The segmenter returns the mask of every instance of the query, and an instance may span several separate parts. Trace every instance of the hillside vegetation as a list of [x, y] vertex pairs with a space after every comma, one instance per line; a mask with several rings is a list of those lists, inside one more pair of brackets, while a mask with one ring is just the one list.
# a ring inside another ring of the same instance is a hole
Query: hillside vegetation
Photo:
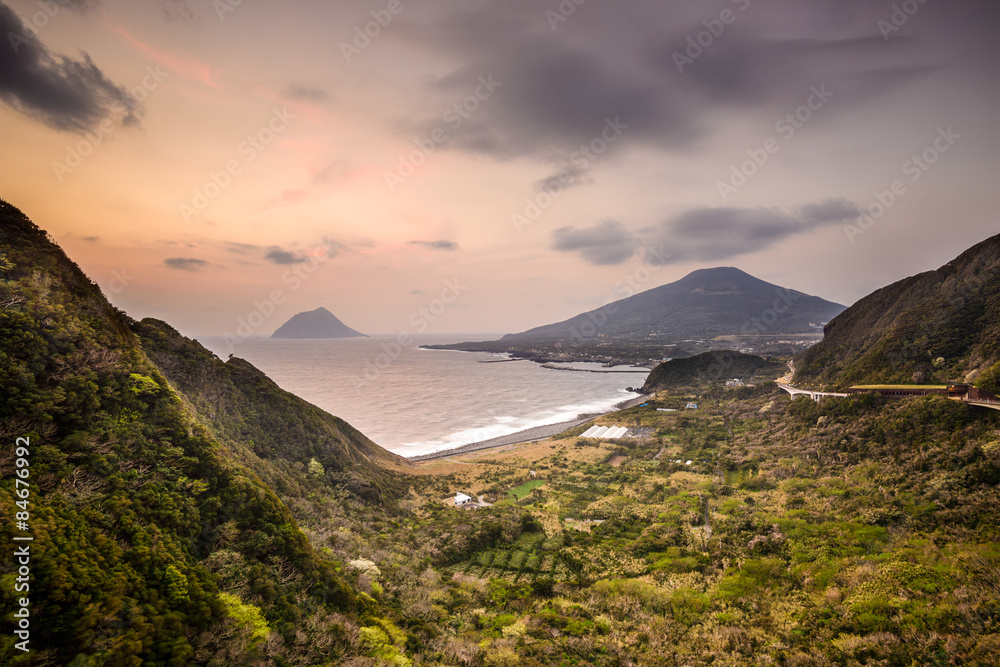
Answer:
[[733, 351], [713, 351], [691, 357], [667, 361], [655, 367], [648, 376], [643, 389], [644, 393], [688, 387], [697, 388], [733, 379], [739, 379], [747, 383], [758, 381], [774, 380], [786, 370], [785, 364]]
[[908, 278], [883, 288], [864, 298], [828, 324], [823, 342], [805, 351], [796, 362], [797, 370], [795, 377], [796, 383], [845, 387], [854, 384], [929, 384], [959, 381], [972, 382], [989, 391], [1000, 391], [1000, 238], [1000, 234], [980, 243], [940, 269]]
[[[4, 664], [106, 664], [111, 665], [212, 663], [274, 652], [270, 644], [322, 642], [333, 656], [345, 642], [347, 617], [365, 611], [338, 562], [315, 551], [286, 505], [260, 477], [274, 477], [295, 464], [305, 472], [310, 455], [327, 462], [335, 474], [319, 485], [329, 492], [342, 487], [365, 496], [384, 494], [389, 475], [359, 458], [389, 457], [347, 426], [285, 394], [250, 370], [243, 367], [242, 392], [218, 392], [221, 399], [244, 399], [242, 406], [221, 406], [231, 417], [224, 429], [198, 420], [190, 399], [177, 390], [145, 352], [133, 329], [152, 335], [154, 324], [139, 325], [109, 304], [97, 288], [41, 231], [10, 205], [0, 202], [0, 424], [2, 435], [0, 513], [14, 517], [14, 440], [23, 436], [30, 441], [32, 566], [32, 645], [39, 650], [34, 660], [13, 648], [14, 636], [6, 632], [0, 640], [0, 657]], [[278, 436], [305, 436], [297, 451], [281, 446], [280, 465], [251, 467], [245, 463], [259, 453], [236, 433], [255, 434], [262, 442], [261, 456], [273, 453], [276, 444], [263, 436], [267, 430]], [[271, 412], [245, 419], [253, 387], [252, 378], [270, 392]], [[13, 586], [5, 584], [0, 591], [4, 612], [13, 610]], [[5, 519], [0, 530], [9, 545], [16, 526]], [[7, 583], [13, 562], [6, 557], [0, 566]], [[162, 350], [151, 344], [153, 355], [167, 360]]]
[[[520, 482], [531, 468], [544, 483], [518, 502], [545, 528], [464, 553], [444, 570], [460, 588], [439, 596], [438, 622], [455, 629], [436, 643], [448, 652], [464, 636], [469, 653], [483, 636], [494, 638], [480, 655], [485, 665], [963, 665], [992, 665], [1000, 642], [1000, 551], [997, 547], [1000, 511], [1000, 414], [934, 397], [895, 402], [872, 396], [794, 401], [772, 385], [691, 395], [663, 392], [653, 404], [604, 417], [600, 423], [639, 424], [653, 431], [647, 439], [604, 442], [565, 438], [504, 454], [467, 458], [473, 465], [436, 464], [454, 473], [469, 492], [498, 494]], [[691, 399], [699, 401], [699, 411], [657, 413], [656, 407], [676, 407]], [[479, 664], [473, 657], [439, 664]]]

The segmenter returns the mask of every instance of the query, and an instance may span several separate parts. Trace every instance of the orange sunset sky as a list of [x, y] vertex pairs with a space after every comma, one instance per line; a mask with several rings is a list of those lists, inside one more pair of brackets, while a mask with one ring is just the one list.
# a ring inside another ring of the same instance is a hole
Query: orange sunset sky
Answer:
[[670, 255], [639, 287], [646, 290], [707, 266], [736, 266], [761, 278], [848, 305], [881, 285], [942, 264], [999, 229], [1000, 3], [977, 0], [769, 0], [667, 1], [381, 0], [344, 2], [239, 0], [4, 0], [0, 2], [0, 195], [44, 228], [130, 316], [163, 318], [188, 335], [224, 334], [276, 292], [282, 302], [257, 331], [268, 335], [294, 313], [325, 305], [351, 327], [370, 334], [406, 332], [411, 315], [457, 279], [462, 291], [429, 332], [513, 332], [563, 319], [621, 296], [620, 284], [641, 275], [652, 251]]

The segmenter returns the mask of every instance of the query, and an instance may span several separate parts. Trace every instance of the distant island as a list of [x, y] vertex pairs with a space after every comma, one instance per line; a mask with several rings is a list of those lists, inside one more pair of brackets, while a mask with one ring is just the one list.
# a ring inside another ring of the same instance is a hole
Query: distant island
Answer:
[[299, 313], [295, 315], [272, 334], [271, 338], [286, 339], [321, 339], [367, 337], [367, 336], [348, 327], [327, 309], [321, 307], [311, 311]]

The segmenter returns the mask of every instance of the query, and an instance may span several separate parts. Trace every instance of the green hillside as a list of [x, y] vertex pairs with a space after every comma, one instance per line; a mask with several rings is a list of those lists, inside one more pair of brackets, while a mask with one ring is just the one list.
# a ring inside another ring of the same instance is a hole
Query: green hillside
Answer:
[[739, 379], [747, 383], [772, 380], [780, 376], [787, 367], [779, 362], [769, 361], [757, 356], [744, 354], [733, 351], [713, 351], [691, 357], [671, 360], [655, 367], [649, 375], [643, 388], [644, 393], [687, 387], [700, 387], [733, 379]]
[[960, 381], [971, 382], [995, 393], [1000, 387], [1000, 241], [999, 234], [980, 243], [940, 269], [908, 278], [878, 290], [860, 301], [829, 323], [822, 342], [807, 350], [796, 361], [795, 383], [844, 387], [856, 384], [930, 384]]
[[[40, 230], [11, 205], [0, 202], [0, 418], [4, 443], [0, 511], [5, 518], [26, 511], [30, 518], [28, 532], [5, 519], [0, 533], [8, 546], [15, 535], [32, 535], [31, 645], [39, 651], [33, 664], [134, 665], [248, 660], [264, 652], [269, 630], [294, 638], [304, 618], [315, 617], [335, 633], [339, 614], [355, 614], [362, 607], [336, 561], [316, 553], [285, 504], [261, 477], [275, 478], [290, 467], [306, 468], [313, 455], [334, 470], [324, 486], [345, 488], [367, 497], [384, 497], [393, 485], [373, 462], [390, 458], [345, 424], [302, 407], [245, 364], [236, 363], [243, 391], [226, 393], [221, 363], [198, 359], [205, 373], [221, 379], [215, 386], [231, 420], [225, 428], [196, 417], [204, 395], [184, 396], [149, 356], [157, 358], [180, 379], [183, 364], [170, 364], [170, 355], [153, 342], [156, 323], [137, 324], [108, 303], [97, 288]], [[30, 499], [26, 509], [15, 506], [14, 441], [22, 436], [29, 443]], [[273, 428], [274, 437], [307, 435], [307, 444], [281, 449], [265, 436], [241, 453], [241, 436]], [[7, 631], [0, 640], [0, 659], [5, 664], [29, 664]], [[0, 563], [4, 584], [0, 593], [5, 613], [14, 610], [11, 558]], [[250, 420], [255, 383], [273, 407]], [[253, 456], [272, 457], [273, 466], [251, 465]], [[184, 346], [161, 329], [160, 344]], [[145, 333], [150, 356], [132, 329]]]
[[348, 424], [280, 388], [264, 374], [246, 361], [235, 357], [223, 362], [196, 341], [183, 337], [167, 324], [157, 320], [147, 319], [134, 325], [144, 351], [187, 400], [199, 419], [232, 454], [274, 486], [280, 474], [302, 473], [310, 461], [316, 460], [325, 470], [324, 479], [364, 499], [372, 501], [387, 501], [399, 494], [401, 483], [397, 476], [385, 471], [384, 465], [405, 464], [405, 460], [381, 448]]

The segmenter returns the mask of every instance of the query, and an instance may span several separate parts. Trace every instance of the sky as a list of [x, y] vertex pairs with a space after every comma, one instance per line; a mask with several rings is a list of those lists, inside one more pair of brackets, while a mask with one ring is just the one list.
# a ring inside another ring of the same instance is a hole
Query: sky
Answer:
[[998, 231], [1000, 155], [1000, 4], [992, 0], [614, 0], [339, 0], [0, 0], [0, 195], [45, 228], [117, 306], [136, 318], [161, 317], [187, 335], [269, 334], [295, 313], [326, 306], [350, 327], [369, 334], [515, 332], [564, 319], [628, 294], [671, 282], [698, 268], [734, 265], [764, 280], [849, 305], [882, 285], [939, 266]]

